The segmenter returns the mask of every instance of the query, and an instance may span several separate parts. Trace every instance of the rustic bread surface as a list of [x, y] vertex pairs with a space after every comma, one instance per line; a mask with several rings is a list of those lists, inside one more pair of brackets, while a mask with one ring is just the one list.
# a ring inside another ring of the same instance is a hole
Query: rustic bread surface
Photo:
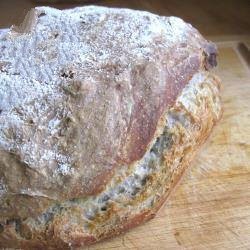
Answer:
[[57, 248], [86, 245], [94, 242], [120, 233], [136, 225], [153, 217], [158, 209], [165, 200], [201, 144], [206, 139], [214, 125], [220, 119], [221, 111], [219, 92], [220, 81], [208, 72], [198, 72], [194, 76], [178, 98], [173, 107], [168, 110], [163, 119], [164, 129], [154, 142], [152, 146], [146, 153], [141, 160], [127, 168], [119, 169], [103, 191], [97, 195], [65, 201], [51, 206], [41, 214], [34, 218], [30, 217], [24, 220], [19, 219], [10, 221], [4, 225], [4, 230], [0, 237], [1, 246], [28, 248], [47, 247]]
[[45, 247], [58, 248], [85, 245], [119, 233], [152, 217], [167, 196], [190, 161], [195, 151], [209, 134], [220, 115], [219, 80], [206, 71], [215, 64], [216, 48], [208, 42], [190, 25], [175, 17], [160, 17], [151, 13], [124, 9], [112, 9], [101, 7], [89, 6], [63, 11], [46, 7], [36, 8], [28, 14], [23, 24], [0, 36], [0, 177], [0, 246], [5, 247], [34, 248]]

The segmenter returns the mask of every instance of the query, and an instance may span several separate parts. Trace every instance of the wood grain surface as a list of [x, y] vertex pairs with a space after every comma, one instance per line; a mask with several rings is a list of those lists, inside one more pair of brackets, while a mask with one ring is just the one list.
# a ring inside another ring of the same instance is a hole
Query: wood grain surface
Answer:
[[154, 219], [120, 236], [97, 244], [86, 249], [89, 250], [104, 250], [117, 249], [121, 250], [134, 249], [152, 250], [173, 249], [250, 249], [250, 125], [250, 74], [249, 69], [243, 58], [237, 49], [238, 42], [227, 42], [219, 43], [219, 66], [215, 71], [221, 78], [223, 83], [222, 90], [222, 96], [224, 111], [222, 119], [215, 128], [207, 143], [203, 146], [176, 189]]

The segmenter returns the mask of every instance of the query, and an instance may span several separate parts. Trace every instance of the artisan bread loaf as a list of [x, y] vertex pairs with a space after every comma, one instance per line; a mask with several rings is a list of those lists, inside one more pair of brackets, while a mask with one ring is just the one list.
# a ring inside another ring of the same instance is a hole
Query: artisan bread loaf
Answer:
[[219, 94], [220, 80], [207, 71], [216, 64], [216, 47], [208, 42], [190, 25], [175, 17], [161, 17], [147, 12], [124, 9], [111, 9], [102, 7], [88, 6], [63, 11], [46, 7], [40, 7], [30, 11], [22, 25], [0, 35], [0, 229], [0, 246], [27, 249], [49, 248], [54, 249], [66, 249], [72, 247], [83, 246], [120, 233], [153, 217], [157, 210], [165, 200], [182, 174], [202, 142], [206, 139], [221, 113]]

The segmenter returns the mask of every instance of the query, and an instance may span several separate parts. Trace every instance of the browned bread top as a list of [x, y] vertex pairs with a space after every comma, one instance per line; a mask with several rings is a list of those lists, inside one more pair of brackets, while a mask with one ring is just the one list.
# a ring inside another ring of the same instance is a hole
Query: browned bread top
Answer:
[[175, 17], [161, 17], [150, 13], [125, 9], [111, 9], [102, 7], [88, 6], [63, 11], [46, 7], [39, 7], [30, 12], [22, 26], [12, 28], [10, 32], [2, 36], [0, 47], [1, 78], [0, 95], [0, 145], [1, 183], [6, 195], [37, 197], [42, 199], [57, 200], [69, 199], [97, 193], [103, 188], [113, 175], [115, 170], [134, 163], [143, 156], [156, 134], [160, 118], [174, 102], [186, 84], [199, 69], [207, 68], [214, 63], [215, 47], [209, 43], [190, 25]]

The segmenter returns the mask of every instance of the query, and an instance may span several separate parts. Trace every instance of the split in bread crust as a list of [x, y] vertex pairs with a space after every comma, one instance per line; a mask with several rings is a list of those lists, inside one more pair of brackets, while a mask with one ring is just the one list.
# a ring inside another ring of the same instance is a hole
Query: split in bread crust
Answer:
[[8, 247], [30, 249], [65, 249], [75, 246], [83, 246], [120, 233], [152, 217], [167, 197], [199, 147], [220, 117], [219, 80], [206, 70], [216, 65], [216, 47], [201, 36], [197, 30], [177, 17], [162, 17], [147, 12], [124, 9], [114, 9], [92, 6], [87, 6], [63, 11], [46, 7], [35, 8], [27, 16], [23, 25], [11, 28], [9, 32], [0, 35], [0, 239], [0, 247]]
[[0, 242], [6, 246], [16, 246], [26, 248], [51, 246], [55, 248], [86, 245], [120, 233], [153, 217], [156, 212], [166, 199], [188, 165], [199, 147], [204, 142], [221, 115], [221, 107], [219, 93], [220, 82], [218, 78], [207, 72], [201, 71], [194, 75], [178, 98], [173, 107], [168, 110], [161, 120], [165, 125], [163, 130], [155, 139], [151, 147], [141, 160], [132, 165], [120, 169], [102, 192], [95, 196], [90, 196], [83, 199], [75, 199], [55, 204], [35, 219], [29, 218], [23, 221], [14, 221], [5, 227], [6, 232]]

